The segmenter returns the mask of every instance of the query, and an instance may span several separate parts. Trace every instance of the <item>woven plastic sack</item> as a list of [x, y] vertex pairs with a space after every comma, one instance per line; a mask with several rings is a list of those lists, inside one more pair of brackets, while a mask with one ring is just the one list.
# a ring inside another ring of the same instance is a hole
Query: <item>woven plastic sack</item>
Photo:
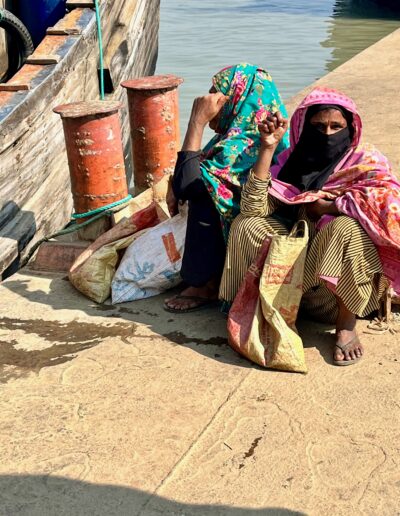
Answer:
[[305, 373], [307, 372], [302, 341], [296, 330], [295, 324], [302, 295], [303, 278], [308, 239], [308, 227], [305, 221], [299, 221], [288, 236], [275, 235], [267, 238], [263, 245], [257, 258], [248, 271], [230, 310], [228, 320], [228, 335], [230, 345], [243, 356], [262, 366], [275, 369]]
[[128, 247], [112, 281], [112, 300], [113, 304], [136, 300], [154, 296], [178, 285], [181, 281], [180, 271], [182, 263], [187, 223], [187, 212], [185, 207], [179, 214], [151, 229], [137, 239]]
[[140, 210], [122, 221], [102, 235], [85, 250], [76, 260], [69, 271], [69, 279], [76, 289], [89, 298], [98, 303], [104, 302], [111, 295], [111, 283], [122, 251], [128, 247], [134, 240], [144, 234], [148, 229], [163, 221], [169, 216], [154, 202], [147, 207]]

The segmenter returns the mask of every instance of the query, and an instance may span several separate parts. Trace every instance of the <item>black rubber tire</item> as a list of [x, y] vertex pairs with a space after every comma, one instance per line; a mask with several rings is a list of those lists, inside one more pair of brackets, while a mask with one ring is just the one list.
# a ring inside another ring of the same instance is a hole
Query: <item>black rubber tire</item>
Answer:
[[0, 27], [6, 30], [8, 37], [8, 69], [5, 75], [0, 80], [0, 82], [5, 82], [15, 74], [22, 66], [29, 55], [33, 53], [34, 47], [29, 31], [21, 21], [12, 13], [0, 7]]

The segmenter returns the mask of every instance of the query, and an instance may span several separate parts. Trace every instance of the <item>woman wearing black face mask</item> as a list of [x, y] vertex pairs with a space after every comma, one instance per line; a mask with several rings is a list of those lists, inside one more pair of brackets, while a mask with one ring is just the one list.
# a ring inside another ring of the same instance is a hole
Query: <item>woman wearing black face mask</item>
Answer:
[[318, 104], [310, 107], [307, 111], [303, 130], [298, 143], [278, 175], [279, 180], [294, 185], [301, 191], [318, 190], [322, 188], [340, 160], [349, 149], [351, 145], [354, 133], [352, 126], [352, 115], [346, 110], [337, 105], [323, 104]]
[[232, 225], [229, 237], [227, 256], [220, 288], [220, 299], [232, 304], [248, 268], [254, 260], [266, 237], [274, 234], [287, 235], [293, 225], [300, 219], [306, 220], [309, 226], [310, 240], [305, 267], [302, 308], [317, 320], [336, 323], [336, 342], [333, 359], [335, 365], [349, 365], [359, 361], [364, 351], [355, 329], [357, 316], [366, 316], [378, 308], [384, 292], [390, 282], [395, 286], [399, 278], [382, 252], [389, 249], [400, 259], [400, 233], [397, 213], [400, 209], [399, 182], [391, 172], [387, 159], [371, 146], [360, 146], [362, 123], [354, 102], [343, 94], [334, 90], [316, 88], [299, 106], [292, 117], [290, 127], [290, 148], [278, 156], [278, 165], [271, 166], [271, 158], [277, 144], [284, 135], [286, 122], [278, 112], [260, 125], [261, 147], [258, 159], [242, 191], [241, 212]]

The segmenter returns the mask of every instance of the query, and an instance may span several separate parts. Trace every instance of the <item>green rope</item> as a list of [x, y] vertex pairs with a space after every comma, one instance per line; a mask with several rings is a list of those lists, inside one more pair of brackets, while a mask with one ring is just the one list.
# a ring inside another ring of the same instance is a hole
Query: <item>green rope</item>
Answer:
[[118, 202], [118, 206], [112, 206], [110, 205], [106, 207], [105, 206], [106, 210], [96, 214], [86, 221], [79, 223], [75, 221], [71, 221], [67, 227], [51, 235], [45, 237], [36, 242], [31, 248], [28, 253], [20, 263], [19, 268], [21, 268], [28, 264], [28, 263], [38, 248], [41, 244], [57, 237], [69, 234], [79, 230], [106, 216], [111, 216], [115, 212], [119, 211], [119, 206], [123, 201], [126, 203], [132, 196], [129, 195], [126, 199]]
[[129, 194], [128, 196], [123, 199], [95, 209], [87, 212], [85, 213], [78, 214], [76, 213], [72, 214], [72, 218], [75, 219], [79, 219], [83, 218], [90, 217], [97, 214], [102, 213], [108, 210], [128, 202], [132, 197], [133, 196]]
[[79, 230], [84, 227], [89, 225], [95, 221], [105, 216], [109, 216], [111, 213], [104, 212], [86, 221], [79, 224], [74, 221], [68, 225], [65, 229], [59, 231], [51, 235], [45, 237], [36, 242], [31, 248], [28, 253], [20, 263], [19, 268], [21, 268], [28, 264], [28, 263], [38, 248], [41, 244], [57, 237], [69, 234]]
[[100, 99], [103, 100], [105, 99], [105, 91], [104, 68], [104, 55], [103, 51], [102, 32], [101, 21], [100, 10], [98, 0], [94, 0], [95, 6], [96, 19], [98, 36], [99, 54], [100, 81]]

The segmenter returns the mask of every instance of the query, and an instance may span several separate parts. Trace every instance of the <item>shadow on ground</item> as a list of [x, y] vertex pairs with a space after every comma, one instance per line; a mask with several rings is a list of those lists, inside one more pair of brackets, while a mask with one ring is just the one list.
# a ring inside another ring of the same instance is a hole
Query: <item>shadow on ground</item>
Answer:
[[316, 348], [321, 356], [328, 364], [332, 365], [332, 357], [335, 340], [334, 335], [334, 326], [327, 324], [320, 323], [306, 319], [300, 319], [297, 323], [297, 328], [302, 339], [304, 348]]
[[[85, 349], [96, 346], [107, 337], [118, 337], [128, 345], [130, 337], [151, 341], [161, 337], [173, 345], [183, 345], [189, 347], [195, 351], [217, 361], [246, 368], [253, 367], [251, 363], [243, 359], [229, 347], [226, 332], [226, 317], [215, 307], [187, 314], [172, 314], [163, 309], [164, 298], [174, 295], [174, 291], [144, 300], [115, 305], [105, 303], [100, 305], [86, 298], [74, 289], [66, 277], [55, 275], [48, 284], [48, 275], [44, 275], [46, 291], [33, 285], [30, 280], [41, 275], [24, 270], [18, 279], [9, 278], [2, 286], [23, 299], [18, 317], [13, 314], [0, 317], [0, 329], [9, 332], [20, 329], [27, 334], [37, 335], [44, 341], [48, 340], [49, 346], [45, 349], [30, 353], [23, 349], [16, 350], [16, 346], [3, 346], [9, 365], [29, 365], [36, 361], [40, 367], [52, 365], [65, 361], [64, 356], [68, 354], [67, 360], [74, 358], [71, 353], [78, 352], [81, 345]], [[45, 315], [40, 320], [37, 313], [42, 313], [40, 305], [44, 305], [58, 311], [66, 310], [75, 312], [69, 313], [55, 321], [47, 321]], [[103, 317], [104, 321], [86, 321], [79, 316], [80, 311], [90, 317]], [[29, 307], [24, 314], [24, 303]], [[4, 363], [0, 355], [0, 362]]]
[[[29, 318], [29, 313], [26, 317], [17, 319], [2, 317], [0, 324], [0, 329], [11, 331], [19, 329], [25, 332], [38, 335], [43, 339], [59, 343], [40, 351], [27, 352], [23, 349], [15, 350], [16, 346], [8, 345], [3, 347], [7, 364], [35, 370], [75, 358], [71, 354], [97, 345], [106, 337], [120, 337], [122, 341], [129, 343], [129, 336], [150, 340], [160, 336], [174, 345], [183, 345], [189, 347], [195, 351], [217, 361], [246, 368], [259, 367], [233, 352], [228, 343], [226, 329], [226, 317], [215, 307], [187, 314], [173, 314], [162, 309], [164, 299], [173, 295], [173, 291], [160, 296], [128, 303], [113, 305], [108, 302], [99, 305], [87, 299], [75, 290], [66, 277], [54, 276], [47, 291], [39, 289], [35, 290], [29, 283], [29, 276], [41, 276], [35, 273], [24, 270], [23, 274], [28, 278], [21, 276], [16, 280], [10, 279], [2, 286], [32, 303], [49, 306], [54, 310], [80, 310], [90, 317], [99, 316], [105, 318], [105, 323], [78, 321], [48, 321]], [[298, 327], [306, 348], [316, 347], [326, 363], [332, 364], [332, 349], [333, 341], [329, 326], [307, 321], [300, 321]], [[156, 335], [148, 335], [147, 328]]]
[[199, 505], [180, 503], [135, 489], [110, 485], [96, 484], [73, 480], [58, 476], [36, 475], [0, 476], [0, 515], [27, 516], [83, 516], [92, 515], [96, 516], [173, 515], [178, 516], [204, 515], [223, 516], [227, 515], [238, 516], [255, 515], [286, 516], [303, 515], [306, 513], [279, 508], [264, 508], [260, 509], [240, 508], [218, 505]]

